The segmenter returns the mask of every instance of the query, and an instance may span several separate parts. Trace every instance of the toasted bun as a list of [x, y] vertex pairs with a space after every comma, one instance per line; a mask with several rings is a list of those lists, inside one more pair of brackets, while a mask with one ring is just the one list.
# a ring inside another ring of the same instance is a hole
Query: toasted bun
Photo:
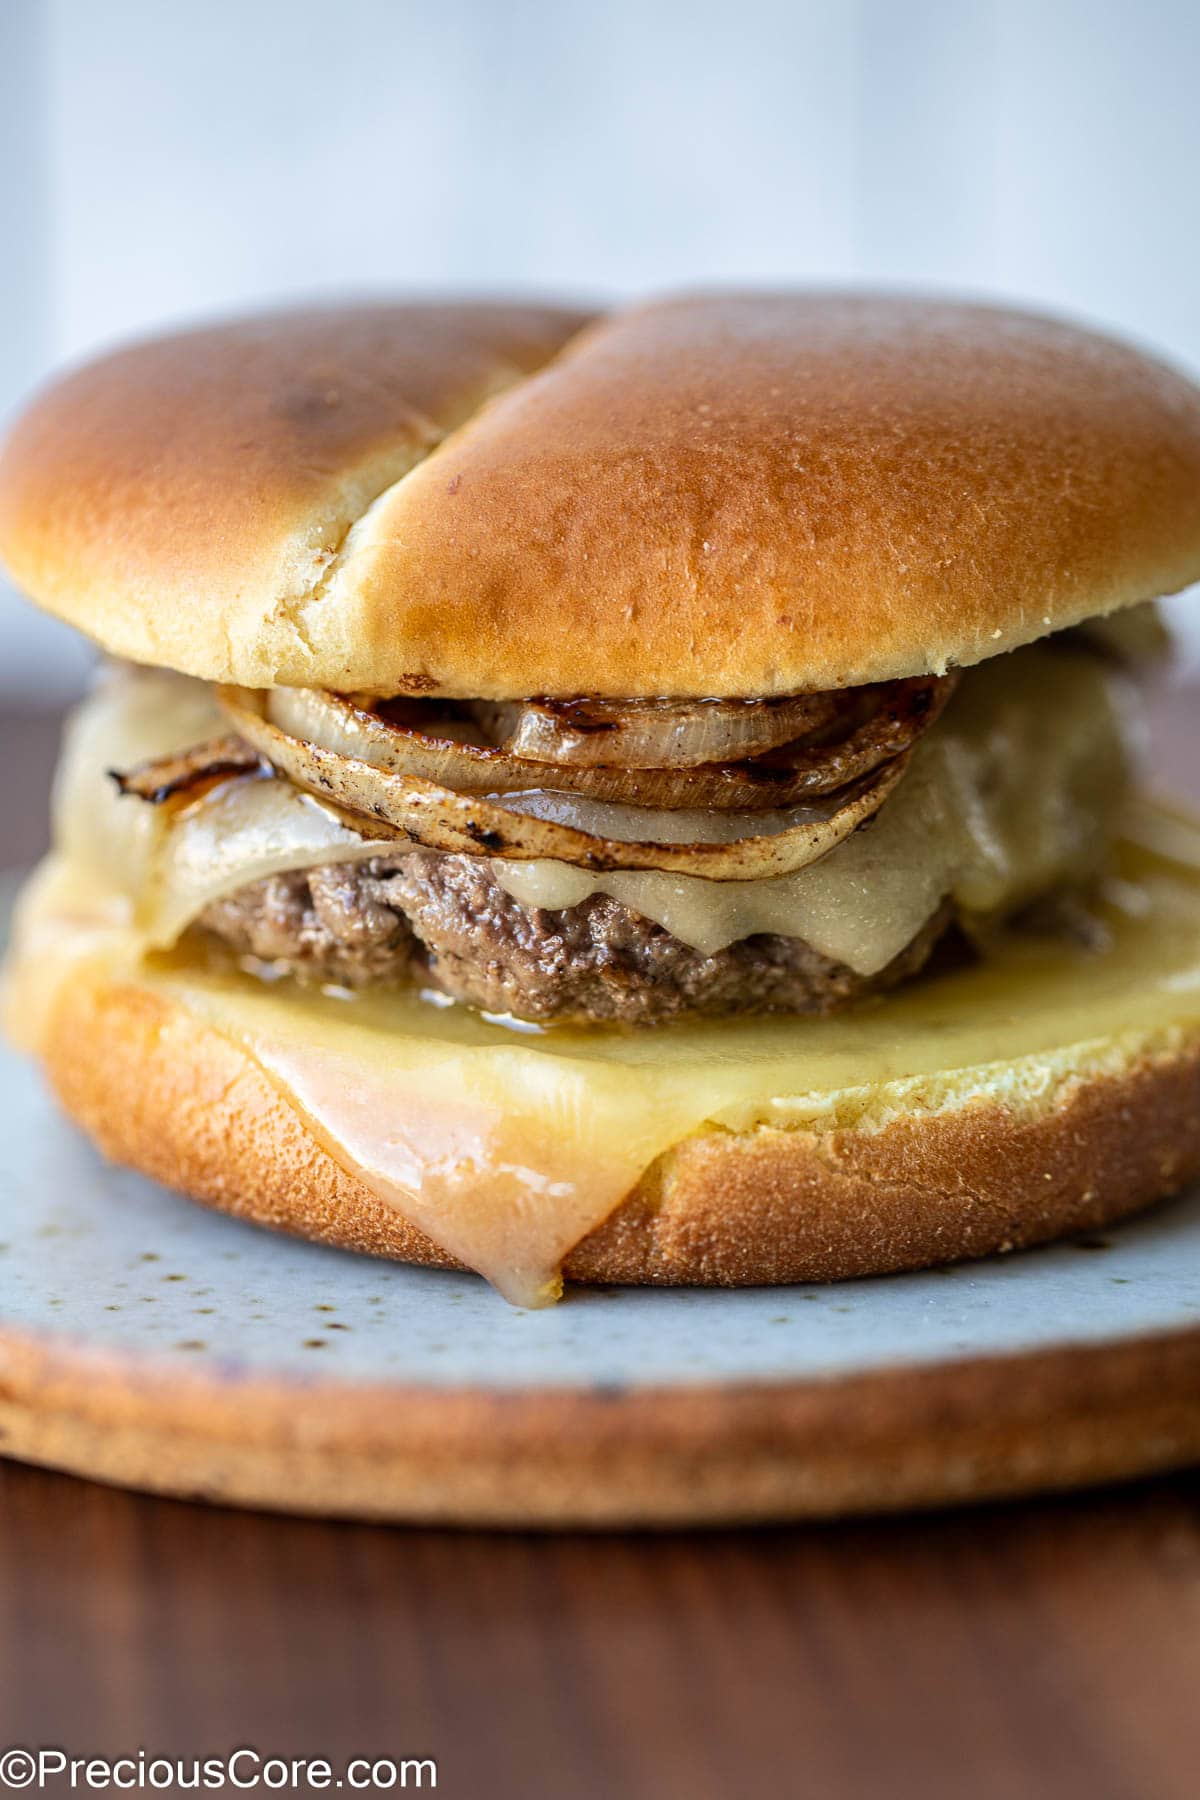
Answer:
[[329, 575], [348, 533], [375, 501], [493, 396], [539, 368], [587, 317], [554, 307], [467, 303], [358, 305], [266, 314], [134, 345], [66, 376], [33, 403], [0, 451], [0, 555], [29, 594], [118, 654], [214, 679], [251, 680], [250, 669], [308, 665], [313, 683], [334, 684], [347, 673], [318, 641], [303, 642], [296, 616]]
[[[935, 1111], [913, 1111], [876, 1129], [716, 1131], [688, 1137], [652, 1166], [611, 1216], [572, 1251], [566, 1275], [585, 1282], [737, 1285], [835, 1279], [896, 1271], [1014, 1248], [1106, 1224], [1180, 1188], [1200, 1171], [1200, 1037], [1199, 1032], [1157, 1052], [1114, 1061], [1114, 1045], [1090, 1044], [1071, 1080], [1056, 1080], [1039, 1106], [1015, 1110], [1001, 1099], [957, 1101], [951, 1092]], [[301, 1116], [247, 1051], [162, 995], [126, 979], [66, 982], [39, 1047], [61, 1102], [107, 1156], [227, 1212], [294, 1234], [413, 1263], [460, 1267], [333, 1159], [310, 1133]], [[79, 1044], [103, 1045], [103, 1055], [79, 1055]]]
[[996, 309], [895, 297], [771, 294], [686, 298], [621, 312], [582, 331], [577, 315], [529, 308], [398, 306], [285, 314], [183, 335], [127, 350], [66, 379], [31, 407], [0, 458], [0, 554], [29, 593], [119, 654], [223, 681], [511, 697], [540, 693], [753, 695], [844, 686], [974, 662], [1085, 618], [1176, 590], [1200, 577], [1200, 392], [1145, 354], [1068, 325]]

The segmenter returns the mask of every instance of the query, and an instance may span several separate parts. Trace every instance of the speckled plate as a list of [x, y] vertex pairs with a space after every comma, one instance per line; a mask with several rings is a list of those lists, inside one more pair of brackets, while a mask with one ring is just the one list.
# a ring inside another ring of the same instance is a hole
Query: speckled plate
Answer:
[[16, 1457], [154, 1491], [288, 1510], [475, 1524], [670, 1523], [779, 1518], [950, 1501], [1123, 1476], [1200, 1459], [1200, 1194], [1162, 1207], [1106, 1236], [949, 1270], [823, 1287], [736, 1291], [574, 1290], [556, 1310], [519, 1312], [473, 1277], [396, 1266], [284, 1239], [190, 1205], [133, 1174], [107, 1167], [55, 1110], [34, 1068], [0, 1049], [0, 1449]]

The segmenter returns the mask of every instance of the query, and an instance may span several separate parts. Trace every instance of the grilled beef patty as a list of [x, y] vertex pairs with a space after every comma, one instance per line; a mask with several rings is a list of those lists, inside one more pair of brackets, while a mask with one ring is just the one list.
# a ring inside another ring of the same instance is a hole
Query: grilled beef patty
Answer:
[[350, 864], [340, 863], [269, 877], [207, 907], [199, 924], [238, 953], [269, 963], [303, 980], [355, 987], [413, 982], [435, 988], [484, 1011], [535, 1021], [569, 1020], [649, 1025], [680, 1017], [773, 1011], [827, 1014], [868, 993], [887, 989], [918, 971], [953, 921], [947, 904], [883, 971], [866, 978], [794, 938], [760, 933], [706, 956], [608, 896], [595, 895], [576, 906], [556, 911], [520, 905], [493, 877], [486, 859], [420, 850]]

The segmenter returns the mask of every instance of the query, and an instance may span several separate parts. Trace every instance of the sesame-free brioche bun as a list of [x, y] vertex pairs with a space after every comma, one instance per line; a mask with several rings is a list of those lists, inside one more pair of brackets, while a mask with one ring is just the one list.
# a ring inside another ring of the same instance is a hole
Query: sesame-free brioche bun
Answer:
[[541, 694], [752, 696], [854, 685], [975, 662], [1086, 618], [1177, 590], [1200, 577], [1200, 391], [1147, 354], [1067, 324], [989, 307], [886, 296], [771, 292], [662, 300], [586, 323], [580, 313], [528, 306], [395, 304], [282, 313], [182, 334], [124, 350], [64, 379], [31, 406], [0, 455], [0, 555], [29, 594], [118, 654], [223, 682], [510, 698]]
[[[862, 1124], [818, 1129], [704, 1129], [686, 1137], [652, 1163], [608, 1218], [572, 1249], [563, 1268], [568, 1279], [605, 1283], [746, 1285], [839, 1279], [915, 1268], [1022, 1247], [1115, 1221], [1179, 1189], [1200, 1172], [1200, 1025], [1137, 1044], [1115, 1037], [992, 1070], [988, 1092], [968, 1070], [879, 1124], [867, 1125], [871, 1096], [860, 1096]], [[38, 1048], [61, 1104], [108, 1157], [228, 1213], [311, 1239], [418, 1264], [462, 1267], [327, 1151], [285, 1091], [238, 1041], [214, 1029], [185, 1002], [124, 977], [64, 981]], [[79, 1045], [103, 1045], [103, 1054], [80, 1056]]]

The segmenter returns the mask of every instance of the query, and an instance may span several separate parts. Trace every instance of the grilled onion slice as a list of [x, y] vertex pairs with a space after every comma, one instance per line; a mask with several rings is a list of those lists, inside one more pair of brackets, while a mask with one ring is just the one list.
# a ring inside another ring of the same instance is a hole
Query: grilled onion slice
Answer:
[[[748, 880], [790, 873], [824, 856], [879, 808], [907, 768], [908, 752], [896, 755], [882, 767], [810, 805], [737, 819], [722, 816], [722, 841], [700, 838], [686, 842], [604, 836], [580, 827], [520, 810], [522, 803], [537, 806], [535, 793], [505, 792], [502, 781], [489, 794], [459, 792], [423, 775], [332, 749], [285, 731], [267, 715], [276, 695], [227, 688], [219, 690], [220, 702], [241, 736], [295, 784], [324, 797], [349, 814], [371, 821], [371, 835], [387, 835], [449, 853], [504, 856], [514, 860], [553, 859], [591, 870], [655, 869], [723, 880]], [[561, 814], [573, 798], [559, 795], [554, 808]], [[376, 747], [365, 731], [359, 739], [364, 751]], [[586, 798], [574, 796], [580, 814], [589, 807]], [[729, 838], [729, 832], [744, 825], [746, 835]], [[527, 791], [529, 764], [524, 765]]]
[[263, 716], [289, 736], [394, 773], [418, 777], [464, 794], [492, 794], [547, 789], [585, 795], [595, 800], [660, 809], [779, 810], [840, 789], [867, 775], [907, 749], [937, 717], [952, 688], [954, 677], [924, 677], [875, 688], [851, 703], [847, 695], [836, 696], [835, 712], [847, 713], [847, 735], [832, 741], [792, 743], [758, 757], [728, 764], [688, 768], [621, 769], [536, 762], [484, 741], [484, 730], [415, 702], [389, 707], [387, 716], [327, 691], [285, 688], [270, 690], [262, 702]]
[[110, 770], [109, 774], [121, 795], [131, 795], [157, 806], [189, 801], [201, 790], [206, 790], [222, 780], [264, 770], [262, 759], [256, 751], [240, 737], [231, 734], [201, 743], [185, 751], [140, 763], [128, 771]]
[[520, 759], [582, 768], [641, 769], [692, 768], [737, 761], [776, 749], [834, 724], [849, 695], [835, 692], [765, 700], [616, 701], [588, 698], [478, 704], [476, 711], [491, 724], [496, 742]]

